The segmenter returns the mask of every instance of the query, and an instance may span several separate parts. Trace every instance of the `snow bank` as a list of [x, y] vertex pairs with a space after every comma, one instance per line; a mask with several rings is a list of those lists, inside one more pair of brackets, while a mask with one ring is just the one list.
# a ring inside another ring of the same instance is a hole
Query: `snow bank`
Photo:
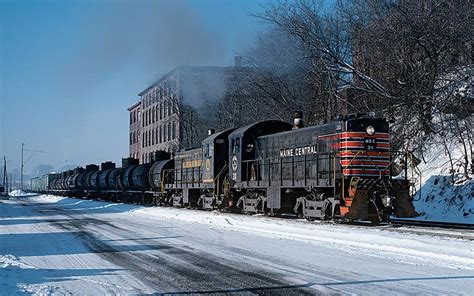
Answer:
[[11, 266], [15, 267], [24, 268], [32, 268], [32, 267], [22, 262], [14, 256], [9, 254], [5, 255], [0, 255], [0, 268], [6, 268]]
[[[417, 219], [436, 221], [444, 221], [460, 223], [470, 223], [474, 224], [474, 181], [471, 179], [458, 184], [452, 183], [451, 166], [449, 159], [442, 146], [433, 145], [427, 152], [425, 158], [427, 163], [422, 163], [417, 167], [421, 172], [421, 188], [417, 185], [417, 191], [414, 195], [414, 202], [417, 212], [421, 214]], [[462, 154], [460, 147], [452, 145], [450, 153], [455, 164]]]
[[38, 196], [30, 197], [30, 199], [34, 201], [39, 202], [55, 203], [60, 201], [66, 199], [66, 197], [62, 197], [53, 195], [40, 195]]
[[25, 192], [21, 190], [14, 190], [10, 192], [9, 195], [12, 196], [20, 196], [25, 195]]
[[21, 190], [14, 190], [10, 192], [9, 195], [14, 197], [27, 196], [34, 195], [34, 193], [27, 193]]
[[421, 199], [418, 193], [415, 197], [415, 205], [417, 212], [421, 214], [420, 218], [433, 221], [446, 221], [460, 223], [469, 223], [474, 224], [474, 182], [471, 180], [460, 185], [452, 184], [451, 177], [447, 176], [433, 175], [424, 184], [421, 189]]

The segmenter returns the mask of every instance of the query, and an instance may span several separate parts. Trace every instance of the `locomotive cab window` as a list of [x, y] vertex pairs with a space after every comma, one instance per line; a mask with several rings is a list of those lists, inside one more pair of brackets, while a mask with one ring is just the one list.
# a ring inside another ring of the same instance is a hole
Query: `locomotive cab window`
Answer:
[[246, 147], [246, 152], [249, 153], [253, 151], [254, 147], [254, 145], [252, 144], [248, 144]]
[[208, 144], [204, 146], [204, 156], [207, 158], [211, 158], [213, 153], [212, 152], [213, 149], [212, 144]]
[[233, 139], [232, 142], [233, 145], [232, 150], [233, 154], [238, 154], [238, 153], [240, 150], [240, 138], [236, 138], [238, 139]]

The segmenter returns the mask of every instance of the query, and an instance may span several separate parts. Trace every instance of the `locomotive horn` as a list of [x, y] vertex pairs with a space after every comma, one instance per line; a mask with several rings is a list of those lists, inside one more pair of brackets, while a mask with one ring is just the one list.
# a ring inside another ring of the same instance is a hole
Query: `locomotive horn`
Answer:
[[294, 122], [293, 129], [298, 129], [304, 127], [303, 118], [303, 112], [301, 111], [295, 111], [294, 114]]

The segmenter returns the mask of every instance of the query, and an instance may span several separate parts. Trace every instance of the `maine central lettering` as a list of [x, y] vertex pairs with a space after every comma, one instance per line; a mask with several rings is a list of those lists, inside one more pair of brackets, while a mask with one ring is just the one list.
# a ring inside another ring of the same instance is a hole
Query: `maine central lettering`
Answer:
[[299, 156], [303, 155], [316, 154], [317, 152], [317, 146], [315, 145], [311, 146], [301, 147], [293, 148], [281, 149], [280, 152], [280, 157], [284, 157]]

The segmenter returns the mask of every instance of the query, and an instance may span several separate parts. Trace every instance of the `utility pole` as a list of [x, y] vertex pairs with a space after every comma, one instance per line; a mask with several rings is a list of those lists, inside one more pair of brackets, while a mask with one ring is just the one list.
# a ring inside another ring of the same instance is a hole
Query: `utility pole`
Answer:
[[20, 191], [23, 187], [23, 172], [24, 164], [23, 160], [24, 148], [24, 143], [21, 143], [21, 168], [20, 185]]
[[11, 173], [9, 178], [8, 174], [7, 163], [6, 157], [4, 154], [4, 164], [3, 181], [3, 185], [5, 189], [6, 194], [8, 195], [12, 186], [10, 181], [11, 177]]
[[6, 162], [6, 158], [4, 155], [4, 161], [3, 178], [3, 185], [5, 189], [5, 190], [8, 194], [8, 180], [7, 173]]
[[35, 152], [39, 152], [40, 153], [44, 152], [44, 151], [28, 149], [25, 149], [24, 146], [26, 144], [22, 143], [21, 144], [21, 168], [20, 185], [20, 189], [23, 189], [23, 178], [24, 160], [24, 151], [26, 151], [33, 152], [29, 158], [28, 157], [27, 162], [33, 156]]

